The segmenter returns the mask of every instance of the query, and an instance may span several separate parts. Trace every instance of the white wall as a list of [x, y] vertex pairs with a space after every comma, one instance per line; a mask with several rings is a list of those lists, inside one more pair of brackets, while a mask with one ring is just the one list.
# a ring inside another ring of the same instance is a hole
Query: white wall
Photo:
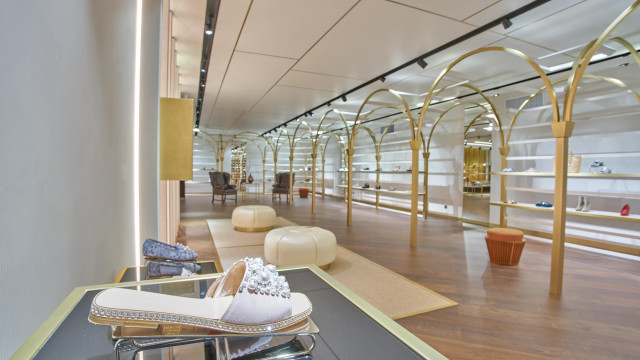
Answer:
[[[0, 60], [0, 216], [0, 358], [8, 358], [76, 286], [112, 282], [121, 267], [134, 264], [133, 227], [132, 139], [135, 24], [135, 0], [94, 1], [82, 0], [47, 1], [23, 0], [2, 3], [0, 10], [0, 39], [3, 47]], [[145, 137], [141, 143], [142, 165], [142, 236], [157, 236], [157, 114], [160, 7], [160, 0], [145, 0], [143, 72], [142, 126]]]

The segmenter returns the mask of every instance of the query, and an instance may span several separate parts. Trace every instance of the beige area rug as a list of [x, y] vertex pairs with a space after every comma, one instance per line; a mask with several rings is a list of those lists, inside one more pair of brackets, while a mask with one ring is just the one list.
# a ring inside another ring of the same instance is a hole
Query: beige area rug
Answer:
[[[363, 257], [341, 246], [338, 245], [335, 260], [326, 272], [378, 309], [393, 319], [397, 319], [456, 305], [457, 303], [433, 291]], [[264, 257], [263, 245], [266, 232], [247, 233], [234, 231], [230, 218], [229, 219], [207, 220], [208, 225], [224, 271], [236, 261], [245, 257]], [[296, 224], [278, 216], [275, 227], [292, 226]]]

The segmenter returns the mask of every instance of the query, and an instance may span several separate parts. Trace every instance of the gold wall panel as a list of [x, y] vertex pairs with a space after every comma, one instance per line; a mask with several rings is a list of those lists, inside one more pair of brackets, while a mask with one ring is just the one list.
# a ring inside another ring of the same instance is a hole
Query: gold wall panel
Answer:
[[192, 180], [193, 176], [193, 113], [194, 105], [192, 99], [160, 98], [159, 150], [159, 162], [160, 180]]

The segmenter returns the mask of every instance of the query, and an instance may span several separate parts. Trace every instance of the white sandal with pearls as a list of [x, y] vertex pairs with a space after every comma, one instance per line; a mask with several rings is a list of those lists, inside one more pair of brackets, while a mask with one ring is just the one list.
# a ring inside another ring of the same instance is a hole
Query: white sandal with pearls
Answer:
[[143, 327], [154, 328], [162, 324], [175, 324], [200, 327], [234, 333], [266, 333], [286, 328], [305, 320], [312, 311], [311, 301], [302, 293], [290, 293], [288, 284], [283, 276], [278, 275], [273, 265], [264, 266], [261, 258], [246, 258], [237, 262], [210, 286], [204, 299], [198, 299], [118, 288], [104, 290], [95, 296], [91, 306], [89, 321], [100, 325]]

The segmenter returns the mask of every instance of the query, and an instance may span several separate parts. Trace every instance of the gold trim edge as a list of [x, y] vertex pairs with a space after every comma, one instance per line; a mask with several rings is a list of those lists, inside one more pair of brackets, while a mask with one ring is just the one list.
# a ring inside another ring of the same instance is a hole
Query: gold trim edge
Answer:
[[447, 359], [446, 357], [393, 320], [334, 278], [314, 264], [307, 264], [307, 265], [283, 267], [278, 269], [286, 270], [303, 269], [309, 269], [338, 292], [366, 314], [372, 318], [393, 335], [418, 354], [426, 359], [433, 360]]

